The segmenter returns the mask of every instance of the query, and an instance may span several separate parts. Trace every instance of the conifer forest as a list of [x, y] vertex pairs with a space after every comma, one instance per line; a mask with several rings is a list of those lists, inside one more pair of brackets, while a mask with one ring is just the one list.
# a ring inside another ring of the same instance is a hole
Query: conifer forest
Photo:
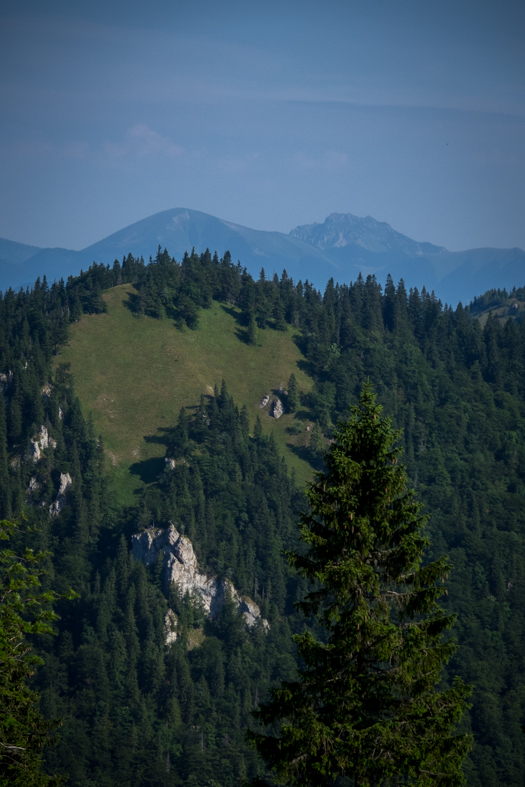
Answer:
[[[454, 310], [425, 290], [406, 289], [404, 283], [361, 276], [351, 284], [328, 283], [324, 292], [283, 275], [255, 279], [228, 254], [186, 254], [180, 263], [160, 248], [149, 264], [130, 255], [110, 266], [95, 264], [81, 275], [48, 285], [45, 278], [24, 291], [5, 291], [0, 300], [0, 519], [19, 523], [0, 544], [20, 556], [29, 548], [44, 553], [38, 564], [42, 603], [51, 602], [58, 618], [31, 628], [24, 635], [40, 661], [22, 675], [47, 734], [56, 739], [41, 749], [41, 781], [17, 780], [0, 753], [0, 784], [53, 784], [48, 777], [66, 775], [70, 787], [236, 787], [258, 778], [271, 784], [272, 774], [252, 743], [268, 729], [259, 709], [272, 701], [271, 689], [295, 681], [305, 665], [304, 637], [325, 641], [323, 623], [302, 602], [315, 585], [286, 555], [300, 550], [299, 519], [309, 516], [309, 500], [256, 413], [236, 404], [236, 393], [223, 383], [175, 415], [167, 430], [166, 469], [155, 482], [145, 485], [133, 506], [119, 504], [109, 481], [104, 443], [77, 397], [71, 368], [55, 359], [75, 321], [105, 311], [104, 290], [133, 284], [129, 307], [137, 319], [170, 320], [179, 331], [199, 331], [200, 314], [217, 302], [231, 307], [238, 324], [239, 341], [255, 347], [263, 331], [292, 331], [312, 388], [303, 392], [292, 374], [282, 398], [285, 410], [316, 425], [307, 444], [296, 449], [317, 473], [327, 472], [324, 458], [368, 380], [395, 432], [407, 486], [425, 516], [422, 538], [429, 539], [422, 566], [448, 559], [440, 605], [454, 626], [444, 635], [457, 643], [439, 676], [438, 690], [445, 695], [459, 685], [473, 687], [455, 731], [470, 741], [462, 769], [468, 787], [517, 787], [525, 784], [525, 320], [480, 315], [485, 306], [505, 304], [509, 294], [492, 292]], [[132, 536], [171, 525], [193, 544], [200, 570], [227, 582], [260, 608], [260, 617], [248, 627], [232, 597], [226, 597], [218, 614], [210, 617], [197, 598], [164, 581], [162, 557], [148, 565], [132, 556]], [[165, 620], [169, 609], [177, 621], [177, 637], [167, 645]], [[388, 774], [370, 784], [412, 784]], [[325, 784], [355, 785], [350, 775]], [[0, 716], [2, 736], [11, 734]]]

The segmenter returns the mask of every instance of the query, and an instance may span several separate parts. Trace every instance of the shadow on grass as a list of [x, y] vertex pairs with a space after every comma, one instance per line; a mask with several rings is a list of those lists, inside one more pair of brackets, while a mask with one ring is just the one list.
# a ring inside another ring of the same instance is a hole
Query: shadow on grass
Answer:
[[295, 415], [295, 419], [302, 422], [303, 421], [307, 423], [316, 422], [310, 410], [305, 409], [301, 409], [296, 411]]
[[295, 344], [304, 356], [306, 356], [307, 342], [305, 337], [302, 333], [298, 332], [293, 335], [292, 339]]
[[307, 375], [312, 379], [315, 380], [315, 373], [313, 364], [311, 362], [304, 359], [297, 359], [297, 366]]
[[[158, 481], [165, 468], [165, 454], [160, 457], [153, 457], [149, 459], [137, 462], [130, 466], [130, 473], [139, 477], [143, 483], [148, 485]], [[171, 442], [177, 427], [176, 425], [168, 427], [158, 427], [155, 434], [144, 436], [145, 443], [164, 446], [166, 450]], [[198, 409], [198, 405], [191, 405], [184, 408], [190, 414]], [[208, 401], [213, 397], [207, 396], [205, 397]]]
[[224, 304], [220, 304], [220, 307], [223, 311], [234, 319], [236, 324], [235, 331], [236, 337], [243, 343], [249, 345], [248, 334], [247, 327], [244, 322], [243, 313], [232, 307], [230, 307]]
[[326, 469], [322, 461], [314, 459], [309, 448], [304, 445], [300, 446], [287, 442], [287, 448], [298, 457], [308, 463], [311, 468], [315, 471], [323, 471]]
[[311, 453], [307, 445], [296, 445], [290, 442], [287, 442], [286, 445], [289, 450], [299, 458], [311, 465], [315, 469], [319, 469], [312, 464], [312, 458]]
[[123, 304], [128, 310], [132, 312], [134, 316], [139, 317], [140, 315], [140, 300], [139, 296], [137, 292], [128, 292], [126, 293], [127, 297], [124, 301], [123, 299]]
[[143, 483], [148, 485], [157, 481], [159, 476], [164, 469], [165, 465], [164, 457], [154, 457], [143, 461], [134, 463], [130, 467], [130, 473], [139, 477]]
[[234, 308], [221, 303], [220, 308], [235, 320], [238, 325], [244, 326], [243, 317], [242, 312]]
[[152, 444], [163, 445], [167, 448], [173, 436], [176, 426], [170, 427], [159, 427], [156, 434], [152, 435], [148, 435], [144, 437], [144, 442]]
[[[247, 345], [251, 345], [248, 339], [248, 334], [246, 329], [237, 327], [235, 329], [235, 334], [238, 339], [242, 342]], [[254, 345], [252, 346], [256, 346], [258, 345]]]

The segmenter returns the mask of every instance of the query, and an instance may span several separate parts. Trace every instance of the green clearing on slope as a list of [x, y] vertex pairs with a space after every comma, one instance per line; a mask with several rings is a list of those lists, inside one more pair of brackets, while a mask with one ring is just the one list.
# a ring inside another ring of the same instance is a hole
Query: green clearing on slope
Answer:
[[289, 466], [295, 468], [298, 482], [303, 483], [312, 476], [311, 466], [299, 455], [308, 437], [306, 432], [292, 437], [287, 431], [295, 417], [289, 413], [276, 420], [258, 406], [264, 394], [277, 393], [280, 385], [285, 387], [292, 371], [302, 391], [310, 390], [311, 381], [302, 368], [303, 357], [293, 339], [294, 329], [283, 332], [268, 329], [259, 331], [256, 346], [245, 344], [243, 330], [236, 319], [237, 310], [213, 301], [211, 309], [200, 312], [198, 329], [177, 329], [171, 321], [135, 316], [126, 305], [134, 287], [128, 284], [113, 288], [102, 295], [108, 306], [107, 314], [84, 315], [79, 322], [71, 326], [70, 340], [57, 357], [57, 362], [70, 362], [77, 394], [86, 413], [92, 413], [96, 433], [103, 437], [119, 502], [131, 503], [134, 495], [144, 484], [154, 481], [162, 469], [168, 429], [175, 425], [181, 407], [197, 407], [202, 393], [209, 396], [224, 379], [239, 408], [246, 404], [253, 429], [256, 417], [260, 415], [264, 430], [272, 433]]
[[490, 313], [504, 325], [508, 319], [518, 319], [522, 320], [525, 314], [525, 302], [517, 298], [509, 298], [505, 304], [490, 308], [490, 307], [481, 312], [478, 316], [479, 321], [482, 327], [484, 327], [486, 323]]

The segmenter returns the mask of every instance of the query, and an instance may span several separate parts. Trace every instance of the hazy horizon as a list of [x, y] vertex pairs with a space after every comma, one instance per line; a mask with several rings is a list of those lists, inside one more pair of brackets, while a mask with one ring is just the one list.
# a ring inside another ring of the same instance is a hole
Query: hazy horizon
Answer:
[[191, 5], [153, 0], [151, 4], [49, 1], [44, 8], [33, 0], [0, 9], [2, 123], [0, 127], [0, 163], [3, 187], [0, 193], [0, 237], [37, 246], [81, 249], [143, 218], [174, 207], [192, 208], [253, 229], [288, 232], [297, 225], [323, 221], [332, 212], [374, 217], [413, 239], [443, 245], [452, 251], [484, 246], [525, 248], [525, 84], [524, 53], [525, 12], [522, 3], [442, 3], [424, 7], [419, 3], [301, 2], [254, 4], [228, 2], [220, 6], [204, 0]]

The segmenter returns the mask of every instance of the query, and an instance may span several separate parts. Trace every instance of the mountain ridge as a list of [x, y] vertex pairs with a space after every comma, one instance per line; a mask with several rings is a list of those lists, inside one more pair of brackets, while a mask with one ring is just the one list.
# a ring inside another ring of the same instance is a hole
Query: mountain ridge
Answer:
[[173, 208], [153, 215], [127, 226], [79, 251], [60, 248], [37, 248], [0, 238], [0, 290], [31, 286], [38, 277], [46, 275], [49, 282], [77, 274], [94, 262], [108, 264], [129, 254], [147, 259], [155, 254], [159, 245], [177, 259], [194, 248], [200, 254], [208, 248], [221, 256], [227, 251], [256, 277], [263, 266], [267, 275], [280, 274], [284, 268], [295, 281], [308, 279], [316, 288], [323, 290], [330, 278], [341, 284], [356, 280], [359, 275], [375, 275], [383, 281], [389, 273], [396, 282], [403, 278], [407, 287], [425, 288], [444, 302], [454, 305], [459, 301], [467, 303], [484, 291], [493, 288], [511, 288], [525, 283], [525, 252], [520, 249], [472, 249], [453, 253], [441, 246], [414, 240], [369, 216], [362, 218], [349, 214], [331, 213], [324, 222], [296, 226], [289, 234], [254, 229], [188, 208]]
[[[341, 248], [354, 244], [369, 251], [379, 253], [389, 251], [401, 250], [405, 253], [419, 256], [423, 254], [436, 253], [449, 251], [444, 247], [425, 242], [418, 242], [396, 231], [387, 222], [380, 222], [370, 216], [362, 218], [349, 214], [331, 213], [324, 222], [298, 226], [291, 231], [291, 235], [322, 249]], [[334, 233], [337, 237], [334, 243]]]

